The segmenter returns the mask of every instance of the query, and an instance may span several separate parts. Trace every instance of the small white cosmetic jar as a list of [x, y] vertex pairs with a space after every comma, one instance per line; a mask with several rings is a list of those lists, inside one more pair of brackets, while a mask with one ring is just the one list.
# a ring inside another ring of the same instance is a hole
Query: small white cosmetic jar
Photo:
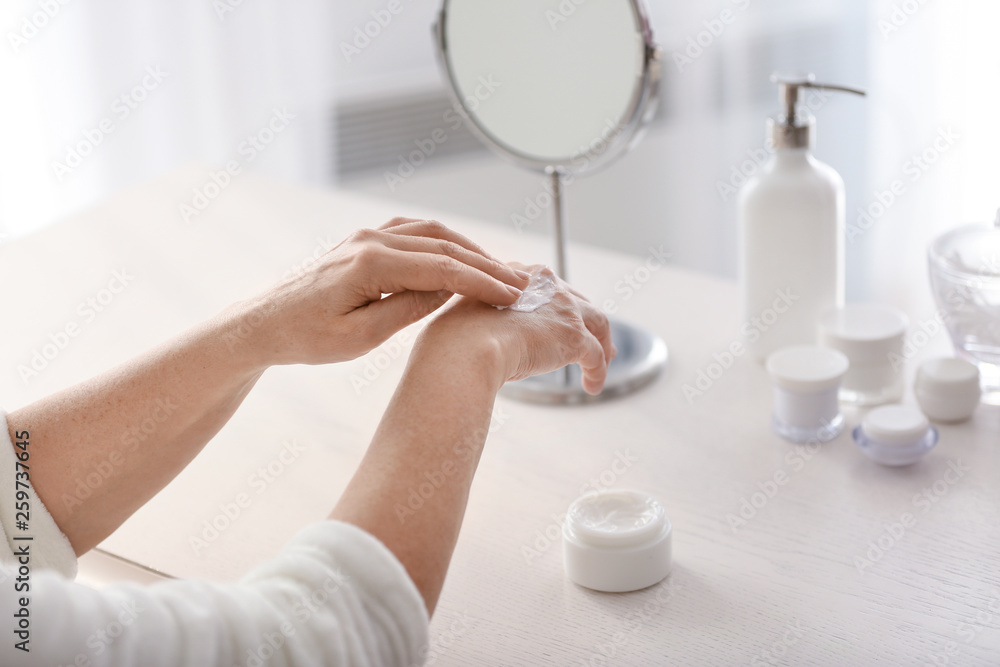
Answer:
[[841, 380], [849, 368], [848, 358], [842, 353], [830, 348], [811, 346], [792, 346], [776, 351], [768, 358], [766, 367], [774, 385], [774, 409], [772, 424], [775, 431], [784, 438], [796, 443], [817, 442], [826, 442], [836, 437], [843, 430], [844, 420], [839, 408], [838, 393]]
[[652, 496], [636, 490], [608, 489], [584, 494], [570, 505], [563, 527], [563, 550], [565, 571], [571, 580], [584, 587], [603, 592], [628, 592], [648, 587], [660, 581], [670, 573], [672, 528], [661, 503]]
[[980, 376], [978, 366], [959, 358], [936, 358], [924, 361], [918, 368], [914, 385], [914, 393], [920, 408], [929, 419], [939, 422], [952, 423], [964, 421], [970, 418], [978, 405], [981, 397]]
[[903, 391], [903, 373], [902, 353], [909, 321], [906, 315], [892, 307], [876, 304], [851, 304], [826, 311], [819, 320], [819, 345], [838, 350], [847, 356], [850, 366], [842, 381], [839, 395], [841, 402], [857, 405], [875, 405], [899, 401]]
[[938, 442], [938, 433], [929, 423], [925, 416], [915, 407], [907, 405], [888, 405], [876, 408], [870, 411], [853, 431], [854, 440], [866, 455], [878, 463], [890, 466], [904, 466], [920, 461]]

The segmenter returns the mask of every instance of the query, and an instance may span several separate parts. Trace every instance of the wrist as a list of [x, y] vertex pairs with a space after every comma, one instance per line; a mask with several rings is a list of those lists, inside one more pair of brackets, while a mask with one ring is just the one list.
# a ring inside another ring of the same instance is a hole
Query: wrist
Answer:
[[467, 372], [481, 379], [491, 391], [495, 394], [511, 376], [502, 342], [492, 331], [472, 325], [459, 328], [435, 320], [420, 333], [411, 356], [411, 363], [439, 366], [449, 372]]
[[213, 323], [213, 335], [217, 338], [222, 351], [231, 356], [241, 365], [254, 372], [262, 372], [267, 368], [281, 363], [279, 344], [273, 338], [272, 332], [274, 328], [270, 321], [268, 309], [261, 303], [254, 300], [236, 302], [220, 313]]

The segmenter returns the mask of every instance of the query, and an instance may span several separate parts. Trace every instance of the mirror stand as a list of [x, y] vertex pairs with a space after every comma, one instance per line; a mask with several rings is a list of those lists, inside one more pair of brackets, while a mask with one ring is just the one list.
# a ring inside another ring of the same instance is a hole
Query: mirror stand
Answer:
[[[580, 367], [574, 364], [549, 373], [505, 384], [500, 394], [513, 399], [528, 402], [550, 404], [570, 404], [600, 401], [630, 393], [647, 385], [658, 375], [666, 363], [668, 354], [665, 342], [653, 333], [609, 317], [613, 341], [618, 351], [617, 357], [611, 362], [603, 391], [595, 396], [586, 393], [582, 388]], [[565, 210], [563, 196], [563, 175], [556, 169], [547, 169], [551, 180], [553, 204], [556, 273], [564, 280], [568, 280], [566, 253], [567, 244]]]

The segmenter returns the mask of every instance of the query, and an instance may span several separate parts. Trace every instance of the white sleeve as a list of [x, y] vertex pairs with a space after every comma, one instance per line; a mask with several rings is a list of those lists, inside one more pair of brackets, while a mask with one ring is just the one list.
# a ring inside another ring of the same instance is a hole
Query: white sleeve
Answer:
[[68, 580], [54, 572], [33, 572], [31, 578], [29, 654], [16, 649], [13, 624], [19, 604], [9, 576], [0, 586], [0, 664], [32, 666], [72, 665], [157, 667], [191, 665], [203, 667], [285, 667], [308, 665], [420, 666], [427, 647], [428, 617], [422, 598], [400, 562], [378, 539], [353, 525], [327, 520], [300, 531], [276, 558], [256, 568], [235, 585], [191, 580], [177, 580], [146, 586], [123, 584], [96, 590]]
[[[19, 449], [10, 440], [4, 411], [0, 414], [0, 666], [50, 667], [60, 665], [87, 667], [113, 666], [286, 667], [309, 665], [420, 666], [427, 647], [428, 617], [423, 600], [401, 563], [377, 538], [352, 525], [330, 520], [300, 530], [276, 558], [257, 567], [236, 585], [179, 579], [150, 586], [116, 585], [98, 591], [72, 581], [78, 564], [72, 547], [33, 490], [28, 488], [30, 511], [27, 531], [17, 528], [15, 471]], [[16, 552], [26, 549], [30, 552], [23, 572]]]
[[[77, 559], [72, 547], [30, 485], [26, 488], [23, 476], [18, 480], [18, 472], [27, 473], [30, 480], [31, 466], [31, 450], [30, 437], [24, 441], [28, 443], [21, 448], [15, 447], [11, 441], [5, 412], [0, 409], [0, 564], [16, 570], [19, 565], [14, 553], [30, 545], [30, 563], [33, 570], [53, 569], [70, 578], [75, 577], [77, 570]], [[16, 491], [28, 492], [26, 530], [18, 529], [18, 521], [25, 519], [24, 515], [18, 515]], [[26, 470], [18, 467], [17, 453], [27, 451]], [[16, 538], [32, 537], [30, 541]]]

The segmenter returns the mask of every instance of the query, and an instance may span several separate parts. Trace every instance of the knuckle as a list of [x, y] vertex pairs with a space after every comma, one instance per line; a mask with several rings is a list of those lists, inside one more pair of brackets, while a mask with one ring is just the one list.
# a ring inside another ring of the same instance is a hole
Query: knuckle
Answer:
[[378, 236], [378, 232], [372, 229], [366, 228], [355, 230], [349, 237], [353, 242], [360, 243], [365, 243], [373, 240]]
[[610, 321], [606, 314], [595, 308], [593, 312], [594, 321], [600, 335], [610, 335], [611, 331]]
[[447, 232], [448, 228], [442, 223], [436, 220], [426, 220], [423, 224], [427, 231], [435, 235], [441, 235]]
[[442, 256], [441, 260], [436, 263], [439, 274], [442, 278], [450, 282], [454, 282], [461, 278], [462, 274], [460, 263], [456, 260], [447, 256]]
[[453, 258], [461, 255], [464, 249], [459, 244], [452, 241], [444, 240], [440, 244], [443, 254]]
[[354, 253], [355, 260], [362, 264], [369, 264], [374, 262], [380, 254], [381, 250], [381, 246], [374, 244], [366, 243], [362, 243], [355, 248]]

